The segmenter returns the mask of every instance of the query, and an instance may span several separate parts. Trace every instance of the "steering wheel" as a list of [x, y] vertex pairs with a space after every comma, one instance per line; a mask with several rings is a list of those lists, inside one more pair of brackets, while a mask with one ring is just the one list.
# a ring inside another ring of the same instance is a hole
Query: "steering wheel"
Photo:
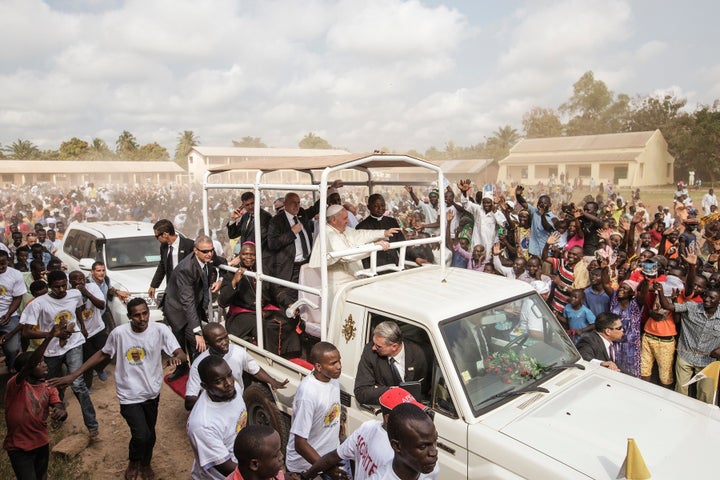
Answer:
[[529, 333], [524, 333], [506, 344], [502, 349], [501, 352], [507, 351], [508, 350], [516, 346], [522, 346], [529, 337]]

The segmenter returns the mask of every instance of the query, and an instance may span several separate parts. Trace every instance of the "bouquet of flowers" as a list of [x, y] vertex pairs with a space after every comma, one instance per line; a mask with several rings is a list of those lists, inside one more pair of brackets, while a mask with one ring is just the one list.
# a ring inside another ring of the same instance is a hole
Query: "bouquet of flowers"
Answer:
[[540, 377], [543, 367], [533, 358], [523, 353], [519, 354], [510, 349], [492, 354], [488, 358], [488, 365], [486, 371], [499, 375], [504, 383], [522, 383], [536, 379]]

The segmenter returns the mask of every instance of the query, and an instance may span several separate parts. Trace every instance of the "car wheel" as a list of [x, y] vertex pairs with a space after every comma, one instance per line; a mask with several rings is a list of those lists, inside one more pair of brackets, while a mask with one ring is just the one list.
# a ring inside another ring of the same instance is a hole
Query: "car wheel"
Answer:
[[272, 427], [280, 434], [283, 453], [286, 449], [290, 428], [290, 418], [279, 410], [276, 405], [273, 397], [267, 386], [263, 384], [254, 383], [245, 390], [243, 395], [247, 410], [248, 416], [248, 425], [266, 425]]

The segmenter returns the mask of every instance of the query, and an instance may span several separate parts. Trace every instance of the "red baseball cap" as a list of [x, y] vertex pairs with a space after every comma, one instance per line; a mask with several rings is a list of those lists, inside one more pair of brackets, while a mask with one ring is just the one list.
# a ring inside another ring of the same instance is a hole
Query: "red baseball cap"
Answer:
[[400, 387], [392, 387], [381, 395], [379, 399], [380, 405], [387, 410], [392, 410], [397, 406], [403, 403], [409, 403], [415, 405], [419, 408], [424, 411], [426, 410], [426, 406], [416, 400], [415, 397], [406, 390]]

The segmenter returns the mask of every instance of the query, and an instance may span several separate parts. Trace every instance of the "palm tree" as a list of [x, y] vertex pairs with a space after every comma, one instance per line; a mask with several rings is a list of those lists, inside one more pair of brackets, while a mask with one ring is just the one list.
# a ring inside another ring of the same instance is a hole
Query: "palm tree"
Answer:
[[490, 152], [493, 159], [496, 161], [503, 158], [508, 155], [511, 147], [515, 145], [521, 138], [516, 129], [515, 129], [508, 125], [498, 128], [487, 141], [486, 146]]
[[107, 159], [113, 157], [113, 152], [109, 148], [105, 141], [96, 137], [92, 139], [92, 143], [89, 149], [90, 154], [90, 158], [97, 160], [102, 159]]
[[18, 139], [9, 146], [4, 147], [4, 151], [8, 154], [8, 158], [15, 159], [21, 159], [25, 160], [30, 159], [37, 159], [41, 156], [41, 152], [39, 148], [29, 140]]
[[193, 131], [186, 130], [177, 136], [178, 143], [175, 150], [175, 157], [174, 157], [176, 161], [182, 160], [186, 158], [192, 148], [196, 146], [200, 143], [199, 138], [195, 135]]
[[139, 146], [133, 134], [126, 130], [124, 130], [117, 139], [116, 144], [116, 154], [127, 157], [132, 157], [133, 153], [139, 148]]

